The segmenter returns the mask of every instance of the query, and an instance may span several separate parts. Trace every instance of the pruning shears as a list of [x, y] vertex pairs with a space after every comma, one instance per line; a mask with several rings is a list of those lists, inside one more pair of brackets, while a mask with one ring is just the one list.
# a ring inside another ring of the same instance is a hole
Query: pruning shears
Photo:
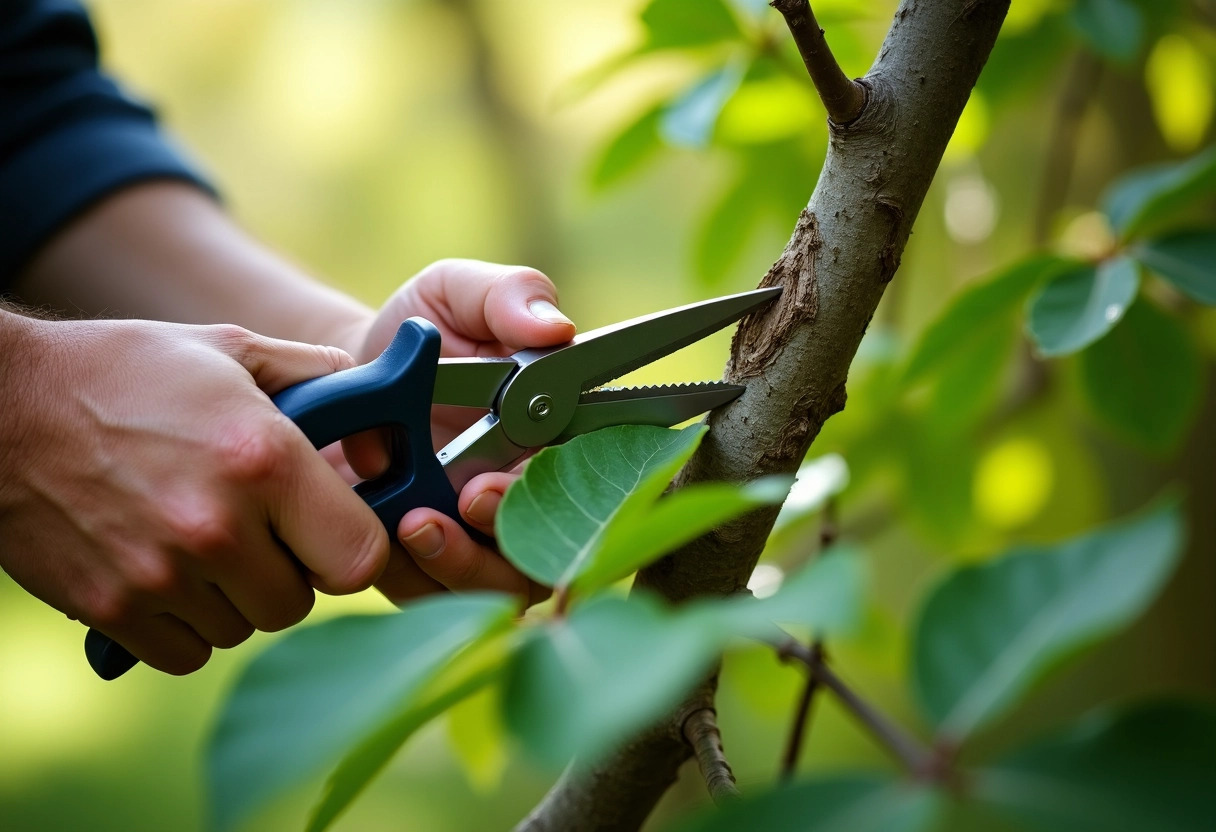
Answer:
[[[654, 313], [583, 333], [562, 346], [522, 350], [504, 358], [440, 358], [441, 335], [432, 323], [418, 316], [404, 321], [383, 354], [368, 364], [296, 384], [273, 397], [274, 404], [297, 425], [318, 450], [349, 435], [376, 428], [390, 429], [390, 465], [383, 475], [355, 486], [356, 493], [372, 508], [393, 539], [400, 519], [413, 508], [427, 506], [443, 512], [480, 538], [461, 518], [457, 504], [460, 489], [479, 473], [508, 469], [533, 451], [603, 427], [630, 424], [670, 427], [729, 402], [743, 393], [745, 387], [718, 382], [626, 388], [601, 386], [725, 327], [780, 295], [780, 286], [729, 295]], [[139, 662], [127, 650], [98, 631], [87, 632], [85, 653], [94, 671], [103, 679], [115, 679]], [[484, 416], [436, 453], [433, 448], [430, 421], [432, 404], [487, 410]]]

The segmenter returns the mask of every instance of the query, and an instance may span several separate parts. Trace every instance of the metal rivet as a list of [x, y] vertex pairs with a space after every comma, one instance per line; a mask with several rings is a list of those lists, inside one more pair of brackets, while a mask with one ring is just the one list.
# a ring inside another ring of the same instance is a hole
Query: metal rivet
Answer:
[[552, 399], [550, 395], [546, 394], [539, 394], [531, 399], [528, 406], [528, 415], [534, 421], [542, 421], [550, 415], [552, 403]]

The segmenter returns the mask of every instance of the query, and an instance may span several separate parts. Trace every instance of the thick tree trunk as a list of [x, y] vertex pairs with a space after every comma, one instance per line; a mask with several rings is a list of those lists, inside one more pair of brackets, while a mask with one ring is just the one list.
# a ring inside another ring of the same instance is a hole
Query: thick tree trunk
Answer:
[[[847, 371], [886, 286], [895, 274], [914, 221], [963, 108], [996, 39], [1010, 0], [903, 0], [873, 67], [863, 79], [868, 99], [859, 117], [843, 126], [829, 122], [829, 150], [817, 184], [785, 250], [761, 283], [765, 286], [782, 285], [786, 290], [772, 307], [741, 322], [726, 371], [727, 381], [748, 384], [745, 396], [710, 416], [711, 431], [680, 477], [679, 485], [703, 481], [748, 481], [766, 474], [794, 473], [826, 419], [844, 407]], [[712, 694], [702, 689], [693, 702], [589, 772], [568, 772], [518, 829], [533, 832], [621, 832], [638, 829], [691, 753], [681, 731], [683, 719]], [[639, 574], [637, 583], [678, 602], [698, 595], [735, 593], [745, 587], [777, 514], [774, 509], [759, 511], [699, 539]]]

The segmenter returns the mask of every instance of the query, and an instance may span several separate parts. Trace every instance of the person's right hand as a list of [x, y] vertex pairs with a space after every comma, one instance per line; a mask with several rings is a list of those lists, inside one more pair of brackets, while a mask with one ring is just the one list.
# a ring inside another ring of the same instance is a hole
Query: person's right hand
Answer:
[[342, 350], [264, 338], [234, 326], [191, 326], [135, 321], [45, 322], [2, 313], [0, 378], [0, 565], [25, 589], [57, 609], [111, 637], [151, 667], [174, 674], [192, 673], [207, 661], [213, 647], [235, 647], [255, 630], [276, 631], [300, 621], [312, 607], [315, 589], [337, 595], [370, 587], [384, 569], [389, 551], [387, 535], [376, 516], [267, 397], [291, 384], [355, 365]]

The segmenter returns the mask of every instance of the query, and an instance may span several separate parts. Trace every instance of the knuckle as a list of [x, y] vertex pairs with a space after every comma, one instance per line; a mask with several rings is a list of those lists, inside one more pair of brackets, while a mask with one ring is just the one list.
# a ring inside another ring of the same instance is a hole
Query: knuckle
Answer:
[[247, 421], [233, 427], [222, 440], [217, 450], [221, 471], [232, 481], [240, 483], [255, 483], [262, 482], [276, 475], [282, 468], [288, 453], [288, 436], [279, 424], [253, 424]]
[[246, 623], [238, 628], [236, 626], [228, 632], [223, 633], [219, 639], [213, 642], [213, 646], [223, 649], [235, 647], [244, 642], [255, 632], [255, 628], [250, 624]]
[[193, 556], [213, 557], [234, 549], [238, 544], [233, 518], [223, 507], [214, 503], [198, 503], [193, 505], [180, 506], [167, 520], [174, 544]]
[[153, 553], [144, 557], [131, 559], [127, 564], [126, 579], [133, 593], [138, 596], [163, 598], [177, 594], [181, 587], [182, 578], [176, 566], [167, 558]]
[[255, 623], [256, 629], [266, 632], [277, 632], [288, 628], [302, 621], [311, 611], [315, 603], [315, 594], [309, 589], [302, 589], [301, 591], [283, 595], [274, 606], [264, 611]]
[[211, 657], [212, 650], [211, 646], [201, 641], [187, 649], [180, 649], [166, 660], [155, 665], [158, 669], [171, 675], [182, 676], [192, 673], [202, 668]]
[[129, 587], [118, 585], [95, 589], [84, 602], [84, 614], [80, 618], [100, 630], [109, 631], [119, 629], [133, 618], [136, 612], [136, 597]]
[[234, 324], [215, 324], [205, 327], [212, 340], [220, 350], [242, 363], [256, 350], [259, 342], [258, 336], [246, 329]]

